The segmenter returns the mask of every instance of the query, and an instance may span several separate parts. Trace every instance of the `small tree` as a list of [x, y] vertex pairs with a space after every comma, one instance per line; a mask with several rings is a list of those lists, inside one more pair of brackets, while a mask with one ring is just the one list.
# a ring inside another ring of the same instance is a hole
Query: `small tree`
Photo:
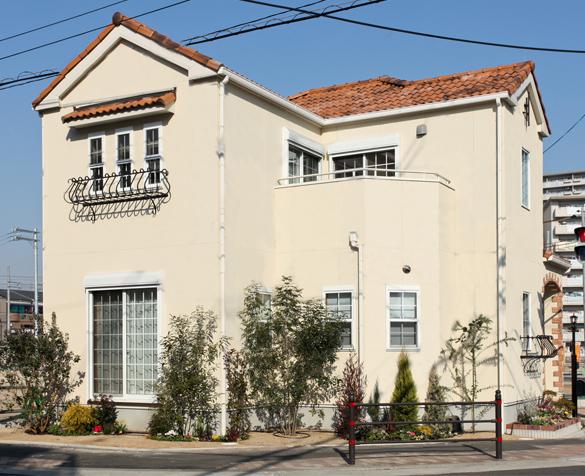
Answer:
[[334, 396], [337, 380], [334, 375], [336, 357], [342, 330], [340, 323], [330, 318], [322, 303], [316, 300], [303, 301], [301, 289], [293, 283], [292, 278], [284, 276], [280, 285], [275, 287], [271, 309], [261, 300], [258, 285], [247, 287], [243, 308], [241, 312], [243, 345], [242, 353], [248, 365], [251, 393], [257, 405], [265, 408], [266, 412], [258, 414], [268, 426], [277, 426], [284, 435], [295, 435], [299, 422], [299, 409], [302, 404], [309, 405], [313, 411], [317, 404]]
[[149, 432], [154, 435], [171, 431], [181, 436], [195, 435], [204, 439], [210, 438], [215, 427], [217, 410], [218, 412], [216, 389], [218, 381], [216, 377], [217, 363], [220, 347], [224, 343], [216, 340], [216, 318], [213, 312], [198, 307], [191, 315], [171, 316], [168, 334], [162, 339], [161, 369], [156, 388], [156, 394], [159, 405], [149, 424]]
[[[398, 360], [398, 372], [395, 379], [395, 383], [391, 401], [391, 403], [414, 403], [418, 402], [416, 387], [411, 370], [410, 361], [408, 355], [404, 351], [400, 353]], [[414, 405], [399, 405], [391, 407], [391, 416], [393, 421], [401, 422], [412, 421], [416, 421], [418, 416], [418, 408]], [[402, 424], [401, 428], [406, 428]]]
[[[380, 393], [378, 381], [376, 381], [373, 390], [372, 394], [369, 399], [367, 404], [373, 404], [377, 405], [380, 404]], [[380, 411], [379, 407], [368, 407], [367, 412], [372, 422], [378, 422], [382, 421], [382, 416], [380, 415]]]
[[[471, 403], [472, 420], [476, 420], [476, 409], [474, 404], [481, 392], [496, 387], [492, 385], [481, 386], [478, 377], [479, 368], [486, 366], [495, 366], [498, 360], [497, 349], [498, 341], [487, 342], [492, 330], [492, 320], [483, 315], [479, 315], [468, 324], [463, 326], [458, 320], [453, 327], [453, 332], [457, 334], [448, 340], [441, 352], [440, 359], [443, 364], [444, 368], [448, 370], [453, 383], [451, 390], [462, 401]], [[505, 345], [516, 339], [506, 336], [498, 342]], [[462, 417], [464, 418], [468, 407], [462, 407]], [[472, 424], [472, 431], [475, 431], [475, 424]]]
[[[365, 397], [366, 377], [363, 371], [363, 363], [358, 362], [356, 355], [352, 353], [345, 364], [336, 402], [336, 409], [335, 428], [338, 435], [342, 437], [347, 437], [348, 429], [347, 425], [348, 413], [348, 404], [351, 400], [362, 403]], [[366, 415], [362, 407], [358, 416], [358, 420], [363, 418]]]
[[[435, 365], [433, 365], [429, 373], [427, 392], [425, 401], [429, 403], [436, 402], [445, 402], [446, 398], [446, 388], [440, 384], [440, 379]], [[433, 421], [446, 421], [447, 415], [447, 409], [445, 406], [433, 405], [425, 405], [425, 414], [422, 420]], [[431, 424], [436, 434], [447, 430], [448, 428], [446, 424]]]
[[67, 402], [67, 398], [82, 382], [85, 375], [83, 371], [72, 372], [73, 366], [79, 363], [80, 357], [68, 349], [68, 335], [63, 333], [56, 324], [56, 316], [53, 312], [51, 323], [44, 323], [41, 316], [35, 316], [38, 331], [37, 335], [24, 330], [19, 330], [4, 337], [0, 342], [0, 362], [4, 383], [11, 388], [12, 400], [21, 410], [21, 414], [27, 431], [34, 433], [45, 433], [51, 424], [56, 423]]
[[227, 430], [227, 436], [230, 441], [236, 441], [239, 439], [247, 437], [250, 429], [249, 408], [249, 393], [247, 375], [248, 370], [245, 361], [240, 352], [234, 349], [229, 349], [224, 356], [224, 362], [226, 374], [228, 398], [229, 426]]

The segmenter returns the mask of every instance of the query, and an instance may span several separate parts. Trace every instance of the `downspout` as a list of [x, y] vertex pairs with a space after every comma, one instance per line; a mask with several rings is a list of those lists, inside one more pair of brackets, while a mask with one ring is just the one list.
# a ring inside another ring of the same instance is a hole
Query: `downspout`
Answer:
[[[219, 257], [219, 302], [220, 336], [223, 339], [226, 335], [226, 302], [225, 279], [226, 270], [225, 261], [226, 257], [225, 246], [225, 146], [224, 139], [225, 117], [225, 86], [230, 78], [226, 75], [219, 83], [219, 107], [218, 130], [218, 148], [217, 152], [219, 161]], [[227, 423], [227, 389], [225, 365], [223, 359], [224, 356], [223, 349], [220, 349], [220, 405], [221, 409], [220, 424], [220, 433], [223, 437], [226, 433]]]
[[502, 251], [504, 247], [504, 228], [502, 223], [503, 219], [501, 209], [503, 201], [502, 172], [502, 104], [500, 98], [496, 98], [496, 103], [496, 253], [497, 287], [496, 328], [497, 376], [497, 389], [501, 391], [503, 383], [503, 376], [501, 348], [502, 330], [502, 321], [505, 310], [505, 300], [503, 286], [505, 266], [505, 255]]

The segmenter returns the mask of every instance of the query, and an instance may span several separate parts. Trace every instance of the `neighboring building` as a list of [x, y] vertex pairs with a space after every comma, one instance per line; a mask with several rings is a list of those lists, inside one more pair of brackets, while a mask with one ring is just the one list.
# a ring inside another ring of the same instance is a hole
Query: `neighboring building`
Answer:
[[[10, 327], [12, 330], [27, 329], [34, 329], [34, 291], [15, 289], [10, 289]], [[0, 289], [0, 335], [3, 335], [7, 327], [8, 295], [7, 289]], [[42, 293], [39, 293], [39, 314], [42, 314]]]
[[[570, 315], [576, 315], [578, 319], [576, 339], [581, 346], [585, 346], [584, 319], [584, 295], [583, 266], [576, 258], [574, 251], [575, 240], [574, 229], [582, 224], [582, 211], [585, 206], [585, 171], [570, 171], [566, 172], [545, 174], [543, 181], [543, 194], [544, 204], [543, 209], [545, 250], [568, 262], [570, 266], [565, 271], [561, 282], [563, 291], [562, 322], [562, 340], [565, 347], [566, 365], [563, 366], [566, 393], [570, 393], [570, 343], [572, 339], [570, 328]], [[584, 376], [585, 360], [584, 354], [579, 372]]]
[[[514, 418], [517, 403], [540, 394], [547, 382], [523, 372], [521, 336], [548, 333], [539, 300], [546, 282], [542, 254], [542, 138], [550, 134], [531, 61], [416, 81], [399, 80], [388, 76], [311, 90], [285, 98], [200, 53], [180, 45], [140, 23], [116, 13], [112, 23], [32, 102], [42, 119], [43, 159], [44, 287], [47, 312], [56, 312], [88, 377], [79, 393], [83, 400], [100, 393], [114, 394], [131, 429], [145, 425], [146, 414], [132, 404], [151, 402], [161, 336], [166, 333], [169, 314], [188, 313], [198, 304], [216, 311], [225, 334], [238, 344], [243, 289], [254, 280], [271, 289], [282, 275], [292, 275], [307, 297], [319, 297], [348, 323], [339, 354], [341, 365], [351, 349], [360, 349], [370, 388], [378, 381], [385, 401], [390, 397], [399, 350], [409, 351], [420, 396], [425, 394], [428, 374], [456, 320], [467, 321], [481, 313], [491, 318], [500, 335], [518, 339], [503, 348], [499, 376], [508, 418]], [[482, 370], [481, 385], [494, 386], [498, 380], [496, 367]], [[360, 257], [348, 244], [348, 234], [358, 232]]]

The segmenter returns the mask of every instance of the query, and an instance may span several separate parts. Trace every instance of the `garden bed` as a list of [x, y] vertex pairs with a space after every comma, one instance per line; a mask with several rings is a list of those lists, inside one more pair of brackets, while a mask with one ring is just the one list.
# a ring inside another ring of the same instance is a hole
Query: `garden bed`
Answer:
[[19, 442], [67, 445], [83, 445], [116, 448], [155, 449], [186, 448], [216, 448], [229, 446], [248, 447], [269, 447], [327, 445], [334, 446], [345, 445], [346, 441], [338, 437], [333, 432], [319, 431], [307, 431], [309, 436], [301, 439], [277, 437], [268, 432], [251, 432], [249, 439], [233, 443], [227, 443], [212, 441], [168, 441], [154, 440], [143, 434], [105, 435], [93, 435], [75, 436], [53, 435], [49, 434], [37, 435], [25, 433], [22, 429], [12, 428], [0, 429], [0, 442], [4, 441]]
[[581, 422], [579, 418], [571, 418], [552, 424], [539, 425], [518, 423], [517, 422], [506, 425], [506, 429], [510, 431], [513, 436], [523, 437], [547, 439], [561, 438], [569, 435], [581, 429]]

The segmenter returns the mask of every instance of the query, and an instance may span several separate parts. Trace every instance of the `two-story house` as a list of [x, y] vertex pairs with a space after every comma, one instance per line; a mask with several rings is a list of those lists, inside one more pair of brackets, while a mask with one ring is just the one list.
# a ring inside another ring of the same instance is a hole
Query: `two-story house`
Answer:
[[[392, 389], [399, 350], [409, 351], [420, 396], [424, 395], [428, 374], [456, 320], [466, 322], [481, 313], [493, 320], [493, 338], [513, 337], [519, 340], [502, 347], [499, 365], [482, 370], [482, 384], [501, 386], [509, 418], [514, 418], [515, 404], [542, 392], [543, 380], [523, 372], [521, 335], [543, 334], [540, 297], [543, 289], [542, 234], [542, 139], [550, 133], [531, 61], [410, 82], [388, 76], [305, 91], [287, 99], [218, 62], [118, 13], [108, 27], [78, 55], [32, 103], [42, 120], [45, 308], [56, 313], [88, 373], [80, 394], [83, 400], [100, 393], [113, 394], [131, 427], [144, 426], [144, 411], [135, 408], [151, 402], [161, 336], [165, 334], [169, 315], [189, 312], [198, 304], [218, 312], [220, 332], [238, 342], [243, 289], [254, 280], [264, 284], [267, 295], [282, 275], [292, 275], [307, 297], [322, 298], [328, 309], [347, 322], [339, 362], [353, 349], [363, 360], [370, 388], [377, 380], [386, 400]], [[225, 388], [223, 372], [219, 391], [223, 399]]]

